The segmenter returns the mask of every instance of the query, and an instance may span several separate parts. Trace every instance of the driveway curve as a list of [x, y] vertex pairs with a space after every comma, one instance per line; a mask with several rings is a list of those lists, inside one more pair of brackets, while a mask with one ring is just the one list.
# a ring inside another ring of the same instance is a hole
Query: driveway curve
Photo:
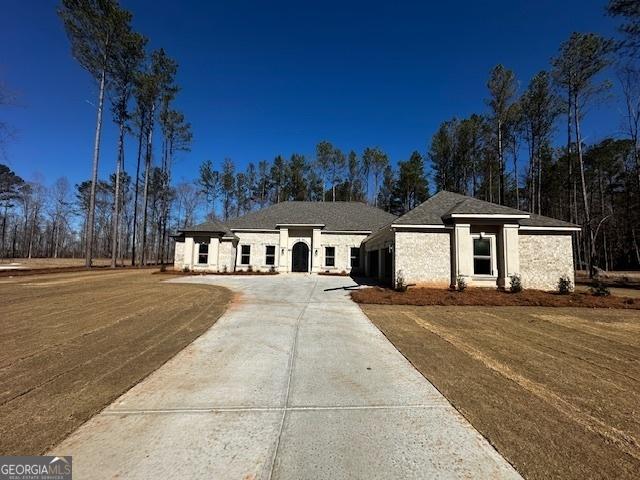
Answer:
[[271, 276], [185, 276], [171, 282], [220, 284], [238, 293], [237, 299], [216, 324], [179, 354], [84, 425], [51, 452], [57, 455], [73, 455], [74, 478], [129, 478], [140, 479], [170, 477], [228, 479], [328, 479], [521, 478], [517, 473], [488, 443], [392, 345], [348, 297], [348, 289], [358, 287], [350, 278], [294, 274]]

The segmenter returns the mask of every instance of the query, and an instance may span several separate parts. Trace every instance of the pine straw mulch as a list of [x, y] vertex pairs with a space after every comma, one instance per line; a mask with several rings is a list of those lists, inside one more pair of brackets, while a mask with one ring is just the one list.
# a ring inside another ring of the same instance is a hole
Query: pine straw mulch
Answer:
[[629, 309], [640, 309], [640, 299], [615, 296], [595, 296], [589, 293], [576, 292], [565, 295], [537, 290], [526, 290], [516, 293], [486, 288], [468, 288], [461, 292], [445, 289], [418, 287], [411, 288], [405, 292], [398, 292], [388, 288], [375, 287], [351, 291], [351, 297], [356, 303], [369, 304], [432, 306], [518, 306], [563, 307], [606, 308]]
[[229, 276], [265, 276], [278, 275], [280, 272], [262, 271], [243, 271], [221, 272], [195, 271], [185, 271], [179, 270], [168, 269], [164, 270], [159, 270], [152, 273], [155, 274], [164, 274], [178, 276], [201, 276], [206, 275]]

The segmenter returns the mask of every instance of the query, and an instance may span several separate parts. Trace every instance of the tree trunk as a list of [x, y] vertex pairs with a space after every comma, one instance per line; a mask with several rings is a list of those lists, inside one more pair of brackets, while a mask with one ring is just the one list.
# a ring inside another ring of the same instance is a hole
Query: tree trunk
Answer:
[[131, 266], [135, 266], [136, 260], [136, 238], [137, 222], [138, 200], [140, 169], [142, 146], [142, 141], [144, 134], [144, 113], [141, 117], [141, 126], [140, 124], [138, 151], [137, 157], [135, 185], [133, 209], [132, 234], [131, 257]]
[[114, 207], [112, 223], [112, 234], [111, 257], [111, 267], [114, 268], [117, 266], [117, 256], [119, 233], [120, 196], [120, 180], [123, 162], [124, 152], [124, 122], [121, 120], [119, 127], [118, 152], [116, 166], [115, 191], [114, 196]]
[[146, 245], [147, 223], [148, 196], [151, 165], [152, 145], [153, 123], [153, 118], [155, 107], [155, 105], [152, 105], [149, 120], [149, 125], [147, 137], [147, 145], [145, 159], [145, 178], [143, 198], [143, 217], [141, 251], [141, 265], [145, 265]]
[[593, 265], [595, 250], [593, 234], [586, 186], [583, 157], [581, 142], [579, 111], [577, 99], [574, 96], [574, 122], [576, 138], [576, 144], [580, 170], [580, 178], [582, 191], [583, 205], [585, 217], [586, 233], [585, 238], [587, 259], [588, 263], [589, 275], [593, 276]]
[[504, 206], [505, 200], [504, 196], [505, 190], [505, 177], [504, 158], [502, 142], [502, 120], [498, 120], [498, 149], [499, 171], [499, 190], [498, 203]]
[[92, 266], [92, 262], [95, 208], [96, 193], [98, 170], [100, 143], [105, 89], [106, 75], [106, 65], [103, 65], [100, 77], [99, 93], [96, 124], [94, 146], [92, 177], [89, 203], [89, 209], [87, 223], [87, 236], [85, 248], [85, 266], [88, 268]]

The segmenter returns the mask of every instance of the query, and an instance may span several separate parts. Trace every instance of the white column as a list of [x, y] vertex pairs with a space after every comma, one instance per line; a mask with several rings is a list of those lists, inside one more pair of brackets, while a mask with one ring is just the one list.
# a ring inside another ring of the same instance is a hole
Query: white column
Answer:
[[458, 276], [471, 277], [473, 274], [473, 244], [470, 229], [470, 224], [456, 224], [454, 228], [454, 255], [455, 275], [454, 282]]
[[510, 288], [510, 276], [517, 273], [520, 274], [519, 257], [519, 225], [505, 224], [502, 229], [502, 252], [501, 252], [503, 261], [505, 278], [504, 279], [504, 288]]
[[279, 250], [278, 254], [279, 258], [278, 271], [281, 272], [289, 272], [289, 250], [288, 245], [289, 241], [288, 228], [280, 228], [279, 237]]
[[193, 269], [194, 261], [194, 241], [193, 237], [185, 237], [184, 256], [184, 266], [191, 270]]
[[219, 263], [218, 257], [219, 255], [219, 248], [220, 240], [218, 236], [214, 237], [211, 237], [209, 246], [208, 255], [208, 263], [210, 270], [217, 271]]
[[322, 265], [321, 260], [323, 256], [321, 241], [321, 232], [320, 228], [314, 228], [312, 234], [311, 253], [310, 251], [311, 263], [311, 272], [320, 272]]

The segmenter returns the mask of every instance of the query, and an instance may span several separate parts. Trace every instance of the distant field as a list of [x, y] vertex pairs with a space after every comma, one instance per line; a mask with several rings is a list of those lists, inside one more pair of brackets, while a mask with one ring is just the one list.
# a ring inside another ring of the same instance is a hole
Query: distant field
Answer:
[[[65, 267], [80, 267], [84, 266], [84, 258], [60, 258], [56, 259], [50, 258], [33, 258], [31, 259], [17, 258], [15, 259], [0, 259], [0, 269], [1, 269], [15, 263], [16, 268], [35, 269], [41, 269]], [[93, 259], [93, 265], [98, 266], [106, 266], [110, 265], [111, 259]]]
[[588, 478], [637, 479], [640, 466], [640, 312], [632, 310], [526, 307], [420, 307], [404, 305], [361, 305], [362, 309], [382, 332], [513, 465], [527, 479], [563, 478], [580, 480]]
[[18, 455], [41, 454], [59, 442], [80, 425], [164, 363], [214, 324], [227, 307], [231, 293], [224, 288], [208, 285], [161, 283], [170, 277], [163, 275], [154, 275], [148, 270], [97, 270], [72, 273], [57, 273], [24, 277], [0, 278], [0, 420], [0, 455]]

